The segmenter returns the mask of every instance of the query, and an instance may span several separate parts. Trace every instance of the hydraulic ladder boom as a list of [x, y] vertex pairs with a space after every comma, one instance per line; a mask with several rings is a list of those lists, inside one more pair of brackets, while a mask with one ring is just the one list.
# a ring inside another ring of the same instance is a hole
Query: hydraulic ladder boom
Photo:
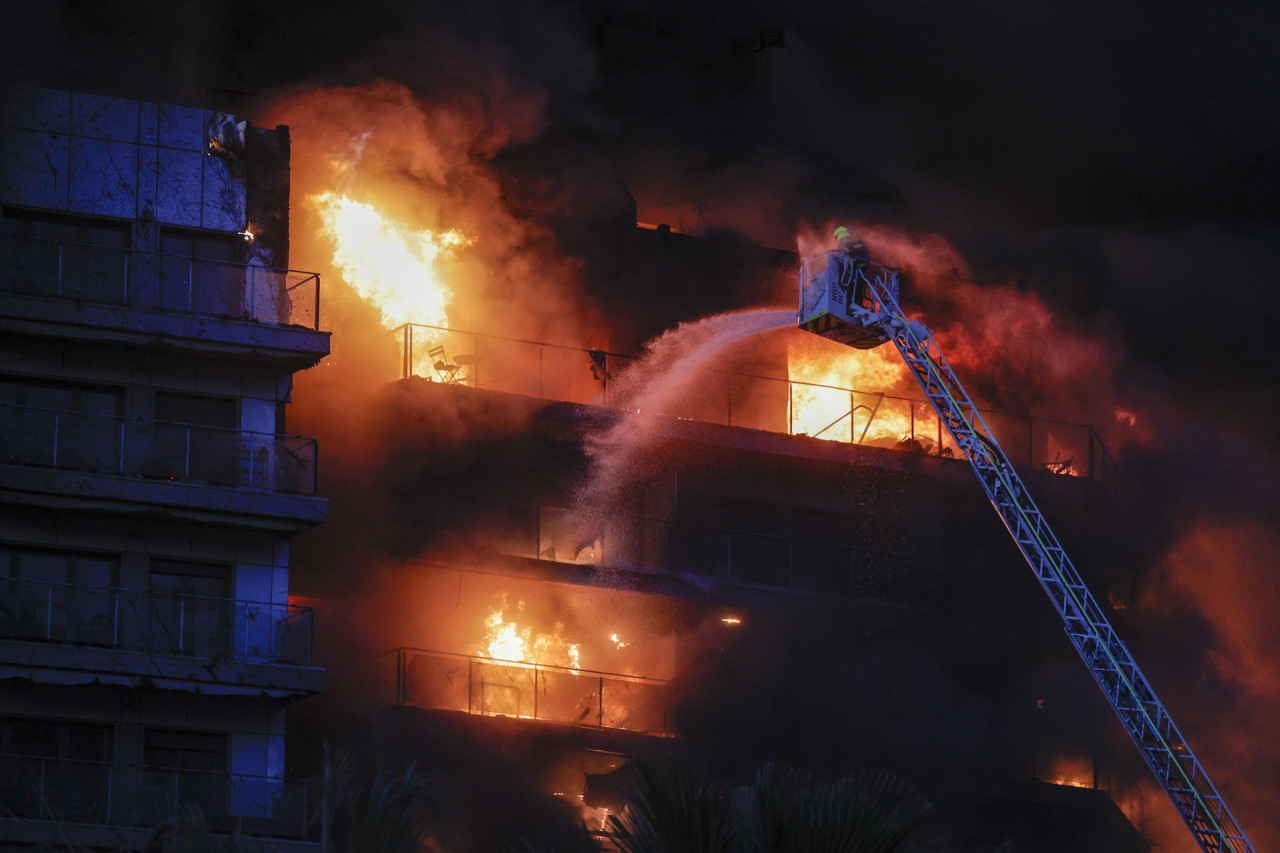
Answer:
[[859, 271], [883, 319], [882, 331], [894, 343], [958, 447], [964, 453], [991, 502], [1065, 623], [1067, 634], [1150, 767], [1205, 853], [1257, 853], [1128, 651], [1104, 615], [946, 359], [924, 327], [907, 321], [898, 302], [896, 271], [871, 265], [866, 271]]

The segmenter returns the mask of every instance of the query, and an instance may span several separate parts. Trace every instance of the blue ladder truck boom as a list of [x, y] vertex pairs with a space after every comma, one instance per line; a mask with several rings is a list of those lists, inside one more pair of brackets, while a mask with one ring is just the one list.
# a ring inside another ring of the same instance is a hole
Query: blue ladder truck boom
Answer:
[[1078, 573], [928, 329], [906, 318], [899, 304], [898, 271], [835, 251], [801, 261], [799, 328], [863, 350], [892, 341], [976, 475], [988, 498], [1063, 620], [1067, 635], [1204, 853], [1252, 853], [1256, 851]]

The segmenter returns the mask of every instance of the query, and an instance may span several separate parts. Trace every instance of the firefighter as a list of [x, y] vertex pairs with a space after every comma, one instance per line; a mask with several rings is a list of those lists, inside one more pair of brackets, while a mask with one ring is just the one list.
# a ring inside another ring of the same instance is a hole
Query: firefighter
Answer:
[[863, 242], [854, 239], [846, 226], [839, 226], [834, 233], [841, 259], [840, 266], [839, 282], [844, 291], [846, 303], [850, 310], [861, 307], [865, 300], [865, 284], [863, 280], [869, 261], [869, 254]]
[[845, 270], [840, 277], [841, 285], [845, 289], [847, 310], [851, 316], [863, 315], [864, 323], [877, 325], [888, 335], [898, 335], [908, 324], [918, 340], [925, 341], [930, 333], [927, 327], [918, 321], [912, 320], [904, 324], [903, 320], [895, 316], [882, 315], [878, 317], [867, 312], [863, 308], [866, 295], [866, 285], [863, 277], [870, 263], [868, 250], [862, 242], [854, 238], [846, 226], [838, 226], [834, 233], [839, 252], [850, 259], [852, 270]]
[[837, 242], [839, 250], [854, 260], [856, 269], [865, 269], [869, 262], [869, 254], [865, 245], [861, 241], [854, 239], [847, 227], [839, 226], [835, 231], [834, 236]]

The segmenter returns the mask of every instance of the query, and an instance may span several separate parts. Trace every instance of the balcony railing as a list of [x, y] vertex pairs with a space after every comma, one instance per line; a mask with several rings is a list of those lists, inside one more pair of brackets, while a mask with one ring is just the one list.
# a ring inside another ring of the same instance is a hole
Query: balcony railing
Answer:
[[314, 495], [318, 445], [315, 439], [58, 410], [0, 405], [0, 463], [56, 468], [63, 470], [293, 494]]
[[478, 715], [511, 717], [603, 728], [613, 728], [664, 736], [671, 734], [667, 720], [667, 681], [648, 678], [408, 648], [398, 649], [397, 701], [399, 705], [460, 711]]
[[0, 755], [0, 802], [5, 816], [65, 823], [152, 828], [193, 806], [199, 809], [211, 831], [284, 838], [305, 838], [308, 831], [308, 785], [304, 782], [271, 777], [152, 768], [7, 755]]
[[[695, 394], [682, 395], [664, 415], [691, 420], [820, 438], [853, 444], [899, 448], [941, 456], [960, 455], [929, 402], [875, 392], [744, 373], [727, 373], [706, 379]], [[437, 326], [413, 324], [397, 328], [402, 377], [419, 376], [437, 381], [573, 403], [618, 407], [612, 379], [635, 361], [633, 357], [589, 349], [452, 330]], [[1113, 486], [1117, 475], [1116, 463], [1096, 430], [1087, 425], [983, 411], [983, 415], [1007, 455], [1015, 463], [1059, 474], [1088, 477]]]
[[767, 534], [690, 523], [638, 517], [614, 517], [599, 535], [586, 542], [582, 530], [571, 522], [571, 510], [543, 504], [512, 504], [500, 509], [492, 506], [489, 537], [500, 553], [560, 563], [597, 565], [611, 569], [702, 576], [730, 585], [805, 594], [875, 596], [894, 594], [900, 584], [912, 582], [899, 571], [889, 571], [890, 562], [883, 551], [794, 536]]
[[0, 638], [146, 652], [150, 654], [309, 666], [311, 661], [313, 615], [311, 608], [182, 594], [162, 595], [144, 591], [6, 579], [0, 579]]
[[319, 275], [314, 273], [268, 268], [260, 265], [185, 258], [107, 247], [6, 236], [0, 238], [0, 291], [20, 294], [118, 306], [144, 311], [155, 311], [249, 321], [276, 326], [296, 326], [319, 329]]

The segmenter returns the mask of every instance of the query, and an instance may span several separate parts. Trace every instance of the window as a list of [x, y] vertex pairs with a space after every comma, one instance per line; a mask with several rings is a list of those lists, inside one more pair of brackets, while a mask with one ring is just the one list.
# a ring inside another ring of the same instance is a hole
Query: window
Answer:
[[161, 231], [161, 254], [183, 258], [225, 262], [240, 263], [244, 261], [245, 249], [244, 239], [237, 234], [227, 234], [220, 232], [206, 232], [171, 229], [166, 228]]
[[108, 763], [112, 760], [113, 731], [112, 726], [68, 721], [10, 717], [0, 718], [0, 754], [69, 761]]
[[115, 590], [119, 561], [115, 555], [71, 554], [0, 545], [0, 638], [111, 646], [115, 643]]
[[0, 801], [5, 815], [23, 818], [46, 818], [52, 815], [62, 822], [99, 823], [105, 819], [110, 795], [113, 731], [112, 726], [80, 722], [10, 717], [0, 717]]
[[238, 234], [163, 229], [161, 235], [161, 306], [165, 309], [239, 319], [245, 313], [245, 243]]
[[0, 377], [0, 462], [50, 466], [96, 472], [118, 472], [120, 459], [121, 426], [117, 416], [124, 411], [125, 391], [118, 387]]
[[156, 420], [225, 429], [234, 429], [238, 427], [237, 402], [235, 398], [205, 396], [162, 391], [155, 393], [154, 415]]
[[124, 389], [119, 387], [59, 382], [55, 380], [41, 380], [0, 377], [0, 405], [30, 407], [91, 414], [115, 416], [122, 413], [124, 404]]
[[226, 733], [211, 733], [161, 729], [145, 729], [144, 734], [143, 766], [148, 769], [220, 773], [226, 771], [227, 739]]
[[149, 590], [150, 626], [148, 647], [153, 652], [211, 658], [228, 658], [232, 651], [233, 603], [230, 599], [230, 567], [223, 565], [167, 560], [153, 560], [150, 567]]
[[6, 209], [0, 217], [0, 289], [35, 295], [122, 304], [127, 298], [128, 250], [131, 244], [131, 232], [128, 224], [113, 220]]
[[242, 445], [238, 425], [238, 408], [236, 399], [165, 392], [156, 392], [154, 412], [157, 421], [164, 422], [155, 424], [155, 462], [162, 476], [167, 472], [180, 472], [179, 479], [233, 487], [239, 485], [242, 478], [241, 461], [247, 451]]
[[174, 792], [176, 808], [192, 805], [199, 807], [203, 814], [210, 817], [227, 814], [230, 790], [229, 780], [226, 776], [228, 738], [226, 734], [160, 729], [145, 729], [143, 740], [143, 765], [147, 783], [159, 789]]
[[129, 224], [121, 221], [93, 217], [75, 216], [10, 208], [5, 208], [0, 218], [0, 236], [52, 241], [118, 249], [128, 249], [131, 243], [131, 234]]

